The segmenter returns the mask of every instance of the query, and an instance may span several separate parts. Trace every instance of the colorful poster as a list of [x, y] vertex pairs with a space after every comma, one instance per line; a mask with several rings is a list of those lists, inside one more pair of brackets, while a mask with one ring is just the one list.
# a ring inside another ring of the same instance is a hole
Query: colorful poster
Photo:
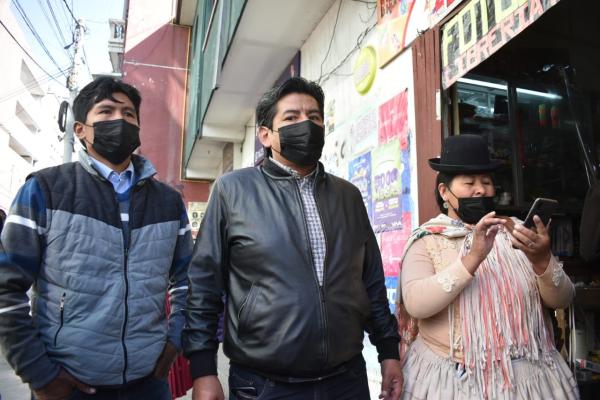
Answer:
[[385, 283], [387, 295], [388, 300], [391, 312], [395, 315], [395, 307], [397, 295], [397, 291], [398, 277], [385, 277]]
[[379, 66], [383, 67], [408, 46], [416, 36], [416, 31], [414, 36], [408, 30], [412, 12], [415, 4], [415, 0], [377, 0], [377, 7], [378, 26], [380, 31], [380, 39], [378, 48]]
[[427, 4], [426, 9], [429, 16], [429, 26], [431, 27], [436, 25], [440, 21], [463, 0], [427, 0]]
[[370, 152], [353, 159], [349, 164], [349, 181], [355, 185], [360, 190], [370, 221], [373, 220], [372, 216], [371, 185], [371, 154]]
[[350, 135], [352, 143], [352, 154], [357, 155], [370, 150], [376, 147], [378, 143], [377, 140], [378, 121], [377, 114], [377, 109], [373, 108], [357, 119], [352, 125], [350, 129]]
[[[385, 232], [381, 234], [381, 242], [380, 249], [383, 262], [384, 274], [387, 277], [397, 277], [399, 273], [400, 263], [404, 248], [410, 234], [410, 213], [404, 213], [408, 218], [408, 226], [403, 224], [402, 229], [393, 231]], [[406, 218], [403, 214], [403, 220]]]
[[372, 151], [372, 187], [373, 207], [373, 227], [375, 232], [383, 232], [393, 230], [401, 229], [402, 225], [402, 180], [404, 167], [401, 158], [400, 139], [395, 139], [385, 144], [380, 146]]
[[408, 90], [404, 90], [399, 94], [381, 105], [379, 108], [379, 120], [378, 135], [380, 144], [386, 143], [395, 138], [400, 138], [401, 148], [403, 150], [407, 149], [408, 143]]
[[436, 25], [455, 8], [463, 0], [377, 0], [377, 22], [379, 33], [378, 55], [379, 66], [383, 67], [406, 48], [423, 32]]

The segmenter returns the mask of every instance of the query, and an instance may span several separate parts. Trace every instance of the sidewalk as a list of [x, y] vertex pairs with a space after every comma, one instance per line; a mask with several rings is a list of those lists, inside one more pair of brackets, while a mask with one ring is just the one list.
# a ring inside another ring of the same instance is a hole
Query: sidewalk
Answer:
[[15, 375], [12, 369], [6, 361], [4, 357], [0, 354], [0, 399], [5, 400], [30, 400], [30, 392], [28, 386], [22, 383], [20, 378]]
[[[30, 400], [30, 392], [28, 386], [22, 383], [20, 378], [14, 374], [12, 369], [5, 360], [3, 356], [0, 356], [0, 400]], [[228, 400], [228, 377], [229, 361], [220, 349], [218, 356], [218, 372], [225, 395], [225, 399]], [[186, 400], [192, 400], [192, 392], [190, 389], [186, 396], [179, 398]]]

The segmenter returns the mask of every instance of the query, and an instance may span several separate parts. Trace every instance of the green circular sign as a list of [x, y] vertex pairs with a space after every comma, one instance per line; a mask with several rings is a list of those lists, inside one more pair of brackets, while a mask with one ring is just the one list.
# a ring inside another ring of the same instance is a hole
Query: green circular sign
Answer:
[[362, 95], [368, 93], [374, 81], [377, 71], [377, 60], [375, 48], [371, 46], [366, 46], [361, 51], [358, 56], [354, 65], [353, 77], [356, 90]]

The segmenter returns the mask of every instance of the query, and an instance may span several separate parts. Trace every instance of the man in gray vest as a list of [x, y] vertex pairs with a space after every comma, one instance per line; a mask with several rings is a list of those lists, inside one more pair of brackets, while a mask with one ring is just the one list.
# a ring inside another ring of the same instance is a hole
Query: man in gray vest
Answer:
[[[171, 399], [166, 375], [181, 346], [181, 332], [184, 321], [182, 310], [187, 292], [187, 271], [192, 244], [186, 210], [178, 192], [153, 178], [156, 172], [149, 161], [132, 153], [140, 144], [139, 129], [140, 94], [134, 87], [114, 79], [105, 77], [97, 79], [82, 89], [74, 102], [75, 133], [87, 149], [79, 154], [79, 161], [42, 170], [30, 175], [14, 200], [1, 237], [0, 262], [0, 348], [15, 371], [31, 387], [37, 399], [91, 398], [96, 399]], [[165, 311], [167, 293], [170, 294], [171, 314], [167, 322]], [[26, 293], [32, 286], [31, 314]]]

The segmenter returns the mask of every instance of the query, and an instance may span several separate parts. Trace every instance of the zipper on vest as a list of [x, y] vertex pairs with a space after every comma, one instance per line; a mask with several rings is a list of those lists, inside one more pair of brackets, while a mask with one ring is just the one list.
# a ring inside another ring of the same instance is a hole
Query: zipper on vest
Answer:
[[314, 280], [318, 290], [320, 300], [321, 318], [320, 318], [323, 328], [322, 348], [323, 362], [326, 362], [328, 354], [326, 337], [327, 333], [327, 325], [325, 315], [326, 315], [325, 308], [325, 295], [323, 286], [319, 284], [313, 253], [312, 247], [310, 240], [304, 207], [300, 191], [297, 182], [294, 181], [295, 189], [300, 204], [300, 208], [302, 215], [305, 234], [308, 241], [309, 254], [313, 272]]
[[127, 275], [128, 259], [128, 248], [124, 248], [124, 271], [125, 291], [125, 295], [124, 308], [125, 306], [124, 319], [122, 333], [122, 343], [124, 358], [124, 364], [122, 376], [123, 378], [123, 384], [127, 384], [126, 373], [128, 361], [127, 348], [125, 342], [125, 338], [127, 326], [128, 314], [128, 290], [129, 288]]
[[57, 340], [59, 333], [61, 330], [63, 326], [64, 322], [64, 307], [66, 294], [64, 291], [60, 299], [59, 305], [60, 319], [60, 323], [54, 337], [54, 346], [58, 345], [57, 344]]

